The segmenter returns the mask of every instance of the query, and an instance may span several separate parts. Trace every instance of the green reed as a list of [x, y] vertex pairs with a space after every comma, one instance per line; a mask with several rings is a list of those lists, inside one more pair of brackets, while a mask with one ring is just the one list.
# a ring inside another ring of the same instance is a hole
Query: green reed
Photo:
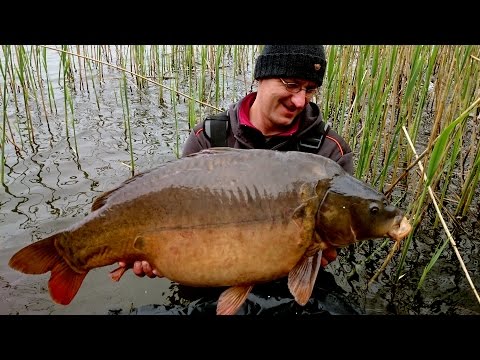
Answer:
[[[178, 122], [177, 113], [177, 98], [176, 93], [172, 92], [170, 92], [171, 98], [172, 111], [174, 119], [175, 126], [177, 126]], [[179, 85], [177, 85], [178, 79], [176, 78], [171, 78], [170, 81], [170, 86], [171, 88], [175, 88]], [[175, 154], [177, 158], [181, 157], [179, 147], [174, 148], [176, 152]], [[175, 135], [177, 138], [177, 133]], [[173, 81], [173, 85], [172, 87], [172, 83]], [[176, 130], [177, 132], [177, 127]]]
[[131, 62], [130, 60], [131, 67], [131, 71], [136, 74], [135, 77], [136, 84], [141, 91], [145, 87], [147, 83], [144, 79], [147, 74], [146, 53], [146, 49], [144, 45], [133, 45], [131, 48]]
[[[16, 99], [16, 91], [14, 81], [8, 82], [9, 74], [13, 74], [13, 71], [10, 72], [11, 60], [11, 46], [3, 46], [2, 48], [5, 62], [3, 66], [0, 60], [0, 66], [2, 77], [4, 81], [3, 86], [2, 106], [3, 110], [3, 117], [2, 134], [5, 134], [2, 141], [2, 170], [1, 168], [2, 175], [4, 175], [5, 157], [5, 151], [6, 141], [10, 142], [14, 148], [17, 156], [21, 157], [23, 142], [22, 137], [20, 137], [21, 147], [18, 146], [15, 141], [15, 137], [7, 113], [10, 93], [15, 95], [13, 95], [16, 111], [18, 114], [18, 103]], [[19, 133], [20, 129], [18, 122], [18, 117], [16, 117], [17, 121], [14, 125]], [[6, 134], [6, 129], [8, 126], [10, 137]], [[10, 92], [8, 90], [9, 86], [14, 89]], [[12, 79], [11, 75], [9, 79]]]
[[[188, 105], [187, 116], [188, 122], [190, 126], [196, 122], [196, 114], [195, 103], [193, 100], [196, 96], [196, 90], [197, 86], [195, 68], [196, 68], [195, 61], [195, 50], [193, 46], [190, 45], [185, 48], [185, 74], [187, 79], [188, 85], [188, 93], [190, 97], [187, 99]], [[179, 131], [178, 121], [175, 121], [175, 140], [176, 153], [179, 154], [179, 146], [180, 148], [178, 129]]]
[[[469, 170], [465, 169], [456, 178], [462, 182], [462, 174], [468, 173], [467, 179], [462, 185], [462, 194], [456, 212], [465, 214], [476, 190], [470, 185], [478, 183], [478, 146], [469, 145], [471, 150], [465, 152], [466, 121], [476, 134], [472, 134], [470, 142], [478, 136], [478, 126], [472, 125], [472, 113], [479, 105], [475, 103], [464, 112], [475, 96], [479, 96], [478, 61], [474, 61], [468, 56], [475, 50], [478, 55], [479, 48], [438, 46], [406, 46], [348, 47], [330, 46], [327, 51], [328, 61], [326, 76], [327, 87], [323, 89], [323, 97], [320, 102], [323, 107], [325, 117], [337, 123], [336, 127], [349, 141], [356, 154], [356, 175], [381, 189], [388, 183], [402, 176], [405, 169], [412, 161], [412, 155], [403, 145], [401, 126], [406, 125], [412, 138], [417, 142], [419, 128], [428, 118], [428, 105], [433, 115], [431, 133], [425, 147], [427, 151], [426, 161], [430, 161], [430, 184], [436, 189], [440, 203], [446, 205], [454, 172], [458, 174], [459, 164], [470, 163]], [[405, 257], [415, 232], [431, 203], [426, 195], [427, 186], [414, 173], [406, 176], [402, 183], [406, 190], [414, 189], [407, 211], [411, 215], [414, 230], [403, 243], [404, 248], [397, 275], [397, 281], [403, 269]], [[445, 139], [449, 142], [431, 152], [438, 134], [452, 123], [462, 113], [462, 121]], [[440, 243], [433, 254], [432, 261], [426, 268], [422, 281], [435, 261], [446, 244]], [[459, 158], [464, 153], [471, 159]]]
[[[208, 50], [206, 46], [202, 46], [201, 48], [200, 55], [201, 62], [199, 79], [198, 86], [198, 95], [200, 100], [203, 101], [207, 101], [206, 86], [206, 82], [207, 60], [208, 62], [207, 54], [208, 56], [207, 50]], [[192, 127], [196, 124], [190, 124], [190, 127]]]
[[[105, 52], [104, 53], [104, 49], [102, 46], [98, 46], [93, 48], [92, 53], [94, 55], [96, 55], [96, 60], [103, 60]], [[97, 69], [99, 80], [100, 82], [104, 82], [104, 74], [103, 61], [101, 62], [95, 62]], [[108, 59], [107, 57], [107, 61], [108, 63]]]
[[[94, 92], [97, 108], [100, 112], [100, 103], [97, 91], [97, 88], [95, 84], [95, 77], [93, 76], [91, 76], [92, 87]], [[84, 59], [86, 64], [88, 65], [88, 68], [91, 75], [93, 72], [92, 68], [91, 63], [90, 61]], [[87, 76], [85, 81], [88, 89], [88, 78]]]
[[[325, 118], [331, 121], [336, 129], [345, 136], [357, 153], [356, 175], [372, 182], [382, 188], [395, 177], [399, 176], [404, 166], [412, 160], [411, 154], [405, 151], [401, 157], [397, 144], [401, 139], [400, 127], [404, 124], [408, 125], [410, 136], [416, 141], [418, 129], [422, 120], [422, 113], [429, 100], [428, 85], [432, 79], [432, 73], [435, 66], [440, 66], [442, 72], [446, 71], [436, 59], [440, 46], [327, 46], [328, 62], [323, 97], [319, 99]], [[177, 77], [176, 88], [186, 77], [189, 97], [211, 102], [218, 108], [222, 99], [229, 95], [225, 94], [226, 69], [225, 56], [233, 56], [233, 78], [243, 72], [245, 83], [246, 63], [251, 62], [256, 55], [253, 46], [172, 46], [168, 54], [165, 46], [152, 47], [148, 52], [145, 46], [138, 45], [129, 47], [115, 46], [116, 58], [129, 53], [129, 65], [136, 83], [140, 88], [146, 86], [145, 77], [154, 74], [159, 81], [163, 80], [163, 75], [168, 70]], [[474, 47], [456, 48], [456, 73], [447, 71], [448, 80], [461, 74]], [[76, 52], [88, 53], [89, 49], [95, 59], [106, 59], [112, 62], [111, 47], [102, 46], [77, 48]], [[195, 109], [190, 101], [188, 105], [188, 120], [191, 126], [202, 117], [202, 105]], [[98, 77], [102, 81], [104, 64], [94, 62], [98, 72], [95, 77], [91, 77], [98, 109], [100, 105], [94, 78]], [[18, 79], [24, 89], [24, 99], [28, 99], [29, 78], [28, 71], [17, 71], [17, 75], [28, 74]], [[85, 66], [78, 62], [78, 72], [81, 85], [87, 68], [92, 71], [91, 62], [84, 59]], [[455, 91], [465, 94], [478, 85], [471, 81], [462, 86], [456, 85]], [[70, 66], [64, 68], [64, 75], [75, 92], [75, 82], [71, 80], [73, 73]], [[213, 99], [207, 89], [207, 68], [211, 75], [210, 79], [214, 86]], [[447, 101], [448, 92], [436, 90], [439, 104]], [[18, 69], [25, 68], [24, 52], [20, 46]], [[474, 67], [469, 67], [464, 79], [475, 78]], [[164, 87], [159, 86], [159, 105], [165, 105], [163, 94]], [[48, 90], [51, 112], [55, 104], [52, 91]], [[67, 101], [70, 97], [66, 80], [63, 87]], [[444, 111], [438, 107], [436, 119], [442, 119]], [[434, 133], [442, 124], [436, 120], [433, 127]], [[15, 84], [16, 77], [10, 76], [10, 83]], [[44, 67], [45, 63], [45, 48], [42, 48]], [[461, 149], [461, 143], [457, 139], [457, 149]], [[236, 89], [237, 84], [233, 81], [232, 88]], [[200, 68], [195, 66], [198, 57]], [[452, 86], [451, 79], [445, 87]], [[11, 70], [14, 61], [9, 61]], [[382, 132], [385, 138], [378, 136]]]
[[[79, 56], [82, 52], [81, 51], [81, 47], [78, 45], [75, 46], [77, 57], [78, 66], [79, 86], [79, 91], [86, 90], [88, 94], [89, 92], [90, 94], [88, 83], [88, 77], [86, 69], [86, 60], [83, 58]], [[97, 107], [99, 110], [99, 107], [97, 103]]]
[[[100, 75], [95, 73], [93, 68], [92, 70], [92, 62], [86, 58], [81, 55], [88, 55], [88, 47], [82, 47], [76, 46], [76, 53], [78, 61], [79, 85], [80, 91], [83, 89], [90, 95], [89, 78], [92, 83], [93, 93], [94, 93], [97, 110], [100, 111], [100, 101], [96, 84], [95, 80], [96, 78], [100, 79]], [[95, 63], [94, 65], [95, 69], [96, 67]], [[82, 69], [83, 71], [83, 77], [82, 74]]]
[[15, 69], [16, 75], [21, 85], [22, 92], [24, 103], [25, 114], [26, 118], [25, 125], [27, 130], [28, 138], [30, 144], [33, 148], [35, 141], [34, 128], [32, 122], [32, 117], [30, 109], [29, 98], [30, 90], [29, 92], [28, 72], [29, 66], [28, 59], [26, 55], [26, 51], [24, 45], [15, 47], [16, 52], [17, 62]]
[[126, 73], [123, 73], [120, 82], [120, 96], [122, 104], [123, 114], [124, 118], [125, 140], [127, 142], [130, 156], [130, 164], [131, 176], [135, 176], [135, 166], [133, 145], [132, 138], [130, 115], [130, 111], [128, 97]]
[[48, 91], [47, 90], [49, 103], [50, 112], [53, 113], [57, 114], [57, 109], [56, 104], [53, 87], [52, 83], [49, 78], [47, 62], [47, 49], [45, 48], [40, 48], [42, 53], [42, 62], [45, 75], [45, 81], [47, 85]]
[[[247, 79], [248, 72], [249, 70], [248, 65], [250, 60], [249, 57], [250, 52], [254, 52], [256, 48], [249, 46], [235, 45], [233, 49], [233, 79], [242, 78], [243, 87], [242, 92], [236, 90], [236, 81], [233, 81], [233, 91], [231, 101], [233, 102], [237, 101], [239, 97], [247, 94], [249, 88], [248, 84], [251, 83], [252, 79]], [[253, 73], [254, 69], [251, 69]]]
[[41, 48], [38, 47], [32, 48], [32, 54], [34, 58], [36, 77], [35, 81], [36, 80], [38, 85], [36, 91], [40, 93], [41, 101], [43, 112], [48, 129], [50, 129], [48, 117], [48, 112], [46, 106], [45, 98], [43, 90], [42, 70], [41, 63]]
[[[232, 70], [233, 68], [233, 75], [232, 73], [233, 80], [237, 77], [237, 74], [242, 74], [242, 69], [240, 65], [241, 61], [239, 58], [240, 56], [238, 46], [234, 46], [233, 53], [233, 65]], [[231, 101], [233, 102], [237, 101], [237, 95], [236, 97], [237, 89], [236, 81], [233, 81], [232, 82], [232, 86]]]
[[2, 118], [2, 130], [1, 147], [0, 170], [0, 178], [1, 182], [5, 187], [5, 151], [7, 135], [6, 136], [7, 121], [8, 123], [7, 114], [8, 95], [7, 91], [6, 70], [7, 62], [7, 58], [5, 55], [5, 65], [2, 65], [2, 62], [0, 60], [0, 71], [3, 79], [3, 83], [2, 102], [3, 115]]
[[[153, 64], [154, 70], [154, 78], [161, 83], [164, 79], [166, 71], [166, 60], [164, 55], [165, 51], [165, 46], [159, 47], [161, 46], [154, 46], [152, 49], [154, 60]], [[159, 106], [165, 106], [164, 93], [164, 89], [161, 85], [158, 88], [158, 100]]]
[[[59, 68], [59, 73], [63, 69], [63, 76], [59, 75], [59, 79], [62, 79], [63, 83], [63, 89], [64, 111], [65, 128], [66, 134], [66, 138], [69, 139], [70, 137], [68, 118], [69, 119], [68, 111], [70, 95], [69, 84], [69, 72], [71, 71], [69, 66], [70, 64], [68, 55], [65, 51], [60, 54], [61, 60]], [[62, 47], [67, 52], [66, 46]]]
[[15, 73], [13, 69], [15, 63], [15, 59], [12, 56], [11, 46], [2, 46], [3, 54], [6, 60], [6, 64], [5, 68], [6, 70], [6, 74], [5, 81], [7, 81], [7, 77], [9, 78], [9, 82], [11, 93], [13, 96], [15, 108], [18, 113], [19, 111], [19, 103], [17, 97], [17, 89]]
[[[469, 168], [466, 179], [463, 186], [458, 204], [454, 214], [456, 216], [466, 216], [469, 210], [468, 205], [472, 203], [475, 193], [475, 188], [477, 190], [480, 179], [480, 151], [478, 145], [476, 147], [476, 153], [473, 165]], [[477, 132], [477, 136], [480, 134]]]
[[[196, 115], [197, 113], [195, 105], [195, 101], [192, 100], [195, 98], [196, 92], [196, 88], [193, 83], [195, 81], [191, 75], [189, 78], [190, 87], [189, 85], [189, 94], [190, 98], [188, 100], [187, 98], [188, 104], [188, 114], [187, 116], [188, 120], [189, 128], [193, 128], [197, 121], [197, 117]], [[176, 120], [175, 125], [175, 134], [177, 141], [177, 152], [178, 154], [178, 149], [180, 145], [178, 143], [178, 138], [179, 138], [178, 134], [179, 126], [178, 128], [178, 123]]]
[[[427, 197], [427, 191], [437, 177], [443, 176], [443, 164], [448, 164], [447, 160], [451, 154], [458, 155], [458, 152], [449, 150], [452, 146], [452, 139], [458, 138], [451, 133], [461, 134], [461, 130], [470, 112], [480, 105], [480, 97], [475, 102], [470, 105], [466, 110], [462, 112], [458, 118], [451, 122], [449, 126], [444, 129], [438, 138], [435, 139], [435, 143], [429, 161], [428, 167], [425, 173], [425, 182], [420, 197], [416, 199], [416, 212], [414, 216], [415, 221], [413, 225], [415, 227], [419, 224], [422, 214], [425, 210], [424, 202]], [[441, 253], [445, 249], [445, 245], [438, 244], [436, 251], [424, 270], [418, 286], [420, 288], [428, 272], [436, 262]], [[397, 279], [400, 277], [404, 264], [410, 243], [414, 234], [412, 233], [406, 238], [399, 266], [397, 270]], [[456, 144], [454, 140], [454, 150]]]
[[[439, 176], [431, 179], [434, 188], [439, 188], [439, 199], [440, 203], [445, 203], [445, 199], [454, 173], [458, 173], [461, 168], [460, 176], [455, 177], [462, 179], [462, 174], [466, 172], [462, 165], [470, 158], [470, 164], [472, 164], [475, 154], [478, 150], [474, 138], [468, 139], [465, 135], [467, 131], [467, 123], [469, 112], [479, 107], [474, 98], [479, 96], [478, 89], [478, 78], [470, 76], [473, 74], [478, 74], [478, 62], [468, 61], [464, 57], [471, 52], [471, 47], [466, 47], [466, 53], [459, 54], [457, 49], [449, 46], [442, 55], [442, 62], [449, 65], [445, 67], [445, 74], [439, 71], [439, 76], [449, 76], [456, 81], [447, 80], [447, 86], [438, 90], [438, 93], [444, 101], [443, 106], [437, 109], [436, 113], [443, 113], [447, 119], [454, 118], [460, 114], [460, 117], [452, 123], [456, 123], [458, 119], [462, 120], [456, 132], [445, 139], [448, 143], [448, 150], [442, 158], [436, 165], [440, 169]], [[434, 127], [436, 133], [440, 132], [442, 128], [448, 129], [449, 122], [446, 122], [437, 115], [436, 121]], [[464, 151], [461, 150], [467, 147], [474, 151], [467, 152], [467, 157], [463, 157]], [[463, 193], [468, 190], [462, 184]], [[470, 121], [468, 126], [472, 127], [472, 122]]]
[[215, 81], [214, 79], [215, 87], [215, 99], [214, 103], [216, 107], [219, 107], [220, 97], [224, 98], [223, 87], [224, 89], [223, 84], [224, 79], [222, 76], [222, 82], [220, 79], [220, 68], [222, 63], [224, 51], [225, 47], [222, 45], [216, 49], [215, 58], [215, 68], [214, 66], [215, 72]]
[[[480, 130], [478, 120], [480, 117], [480, 112], [478, 106], [475, 114], [477, 121], [473, 122], [470, 138], [466, 137], [463, 140], [462, 145], [465, 143], [466, 153], [471, 155], [464, 157], [460, 152], [460, 169], [462, 174], [466, 174], [466, 179], [460, 192], [461, 195], [454, 214], [464, 216], [468, 213], [468, 205], [472, 202], [475, 190], [477, 187], [479, 176], [478, 166], [480, 155], [480, 150], [478, 144], [478, 139], [480, 135]], [[480, 61], [471, 56], [474, 49], [471, 49], [469, 58], [464, 60], [465, 64], [463, 68], [464, 77], [461, 96], [463, 100], [462, 107], [471, 102], [474, 96], [480, 96], [478, 90], [480, 87]]]

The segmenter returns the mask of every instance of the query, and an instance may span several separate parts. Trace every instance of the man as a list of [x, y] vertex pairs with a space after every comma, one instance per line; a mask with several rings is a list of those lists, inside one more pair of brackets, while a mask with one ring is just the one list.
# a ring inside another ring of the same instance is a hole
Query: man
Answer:
[[[318, 106], [311, 101], [317, 90], [322, 85], [326, 67], [326, 59], [323, 45], [267, 45], [257, 59], [254, 72], [254, 76], [258, 83], [257, 91], [249, 94], [230, 107], [223, 119], [206, 119], [195, 126], [185, 143], [182, 157], [219, 144], [225, 146], [248, 149], [258, 148], [285, 151], [304, 151], [313, 152], [335, 160], [349, 173], [353, 175], [353, 158], [351, 148], [335, 131], [325, 126]], [[155, 277], [156, 273], [146, 261], [136, 261], [133, 267], [134, 273], [139, 276]], [[321, 266], [325, 266], [336, 258], [337, 254], [334, 248], [323, 250]], [[125, 262], [119, 265], [126, 266]]]

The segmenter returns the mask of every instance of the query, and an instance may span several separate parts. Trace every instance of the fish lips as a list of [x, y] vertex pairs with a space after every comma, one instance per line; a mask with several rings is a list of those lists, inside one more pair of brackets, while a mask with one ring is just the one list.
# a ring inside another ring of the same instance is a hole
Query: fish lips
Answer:
[[400, 241], [409, 234], [412, 229], [412, 227], [410, 223], [404, 215], [398, 225], [398, 226], [393, 227], [387, 234], [389, 237], [398, 242]]

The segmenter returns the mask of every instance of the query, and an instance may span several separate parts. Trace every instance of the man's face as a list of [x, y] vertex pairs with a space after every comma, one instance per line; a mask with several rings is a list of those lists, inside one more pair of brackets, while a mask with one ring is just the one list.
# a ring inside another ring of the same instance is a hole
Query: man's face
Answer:
[[312, 98], [316, 92], [317, 87], [314, 82], [295, 78], [273, 78], [269, 79], [261, 79], [259, 82], [256, 101], [260, 101], [263, 117], [269, 120], [269, 128], [276, 128], [280, 131], [289, 127], [294, 119], [305, 107]]

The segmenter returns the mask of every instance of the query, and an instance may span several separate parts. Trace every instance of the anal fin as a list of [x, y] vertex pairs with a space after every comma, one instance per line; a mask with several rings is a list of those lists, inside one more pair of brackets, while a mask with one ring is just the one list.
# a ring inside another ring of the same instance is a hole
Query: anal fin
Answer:
[[84, 279], [88, 272], [79, 273], [73, 270], [66, 262], [62, 261], [57, 263], [53, 268], [51, 272], [51, 276], [49, 282], [49, 289], [52, 299], [59, 304], [66, 305], [70, 303], [77, 293]]

